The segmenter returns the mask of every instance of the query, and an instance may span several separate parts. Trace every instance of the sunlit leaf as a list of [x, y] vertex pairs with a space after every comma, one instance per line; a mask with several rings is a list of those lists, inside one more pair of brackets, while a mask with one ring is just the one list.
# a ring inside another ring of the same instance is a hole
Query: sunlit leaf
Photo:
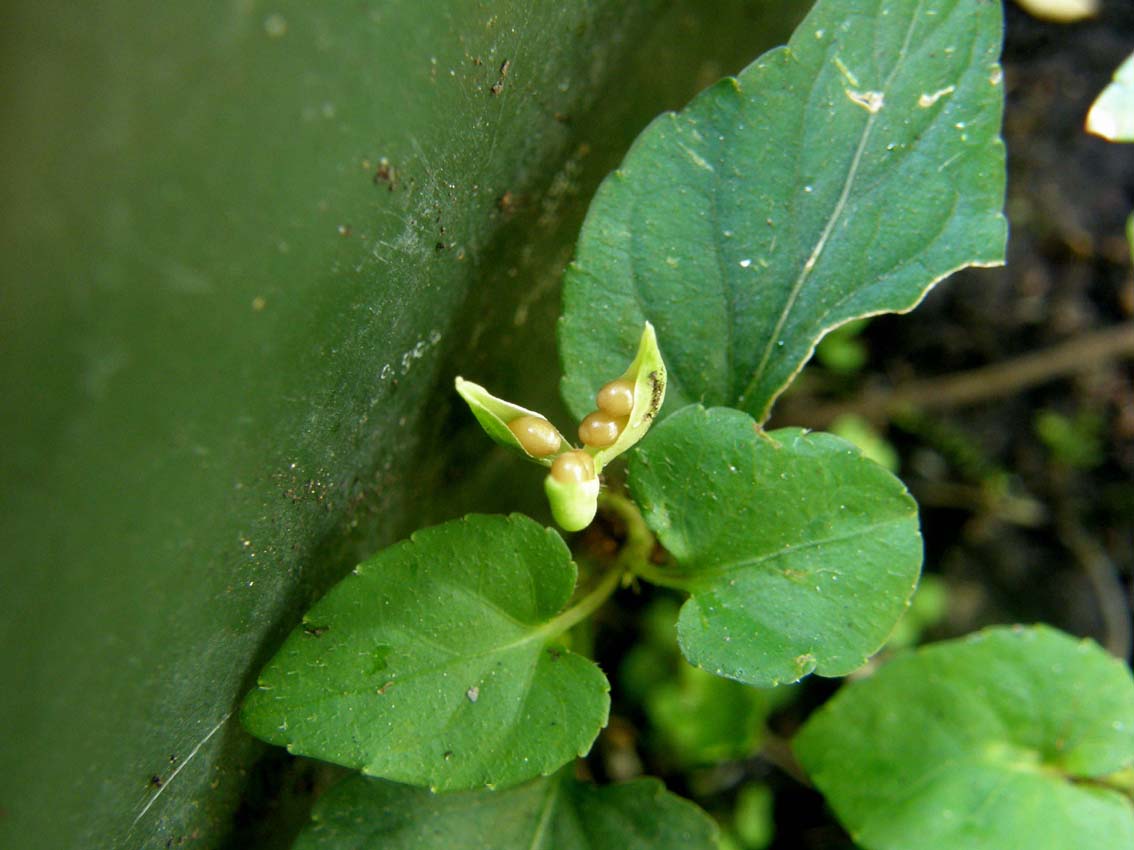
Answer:
[[1134, 142], [1134, 54], [1131, 54], [1115, 72], [1113, 81], [1105, 88], [1093, 104], [1088, 114], [1086, 126], [1088, 131], [1111, 141], [1122, 142]]

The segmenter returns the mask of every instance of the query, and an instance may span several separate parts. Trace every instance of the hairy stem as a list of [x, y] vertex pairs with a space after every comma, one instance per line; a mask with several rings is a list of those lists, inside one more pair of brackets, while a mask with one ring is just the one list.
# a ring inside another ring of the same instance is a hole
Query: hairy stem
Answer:
[[566, 632], [598, 610], [614, 592], [625, 573], [623, 569], [616, 568], [607, 572], [595, 586], [573, 606], [562, 612], [539, 629], [540, 634], [547, 636], [557, 636]]

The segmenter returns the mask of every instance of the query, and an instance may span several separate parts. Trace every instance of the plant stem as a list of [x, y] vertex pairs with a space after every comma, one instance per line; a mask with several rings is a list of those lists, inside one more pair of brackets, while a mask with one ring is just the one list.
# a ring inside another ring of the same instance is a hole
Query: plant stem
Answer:
[[[1134, 625], [1128, 600], [1117, 565], [1110, 558], [1105, 548], [1084, 529], [1072, 511], [1065, 508], [1060, 513], [1058, 526], [1061, 537], [1077, 560], [1094, 594], [1102, 622], [1105, 648], [1117, 657], [1125, 661], [1130, 660], [1134, 638]], [[1128, 776], [1134, 777], [1134, 772], [1127, 771]], [[1134, 792], [1134, 780], [1129, 789]]]
[[658, 568], [650, 559], [657, 541], [647, 525], [637, 504], [623, 495], [609, 491], [603, 491], [599, 497], [599, 506], [620, 518], [626, 526], [626, 540], [617, 560], [621, 570], [656, 585], [678, 589], [686, 589], [687, 584], [686, 577], [679, 573]]
[[1111, 791], [1121, 794], [1134, 802], [1134, 768], [1125, 768], [1125, 769], [1106, 775], [1095, 777], [1069, 777], [1063, 774], [1064, 778], [1070, 779], [1073, 784]]
[[646, 524], [638, 507], [633, 501], [622, 495], [605, 489], [599, 496], [599, 506], [620, 518], [626, 526], [626, 540], [619, 554], [619, 562], [629, 562], [631, 566], [636, 562], [648, 560], [655, 543], [654, 536]]
[[809, 788], [814, 786], [796, 757], [789, 741], [767, 729], [764, 743], [759, 752], [759, 756], [791, 777], [800, 784]]
[[546, 623], [539, 631], [542, 636], [557, 636], [564, 633], [594, 613], [613, 594], [624, 574], [624, 569], [615, 568], [606, 573], [593, 589], [589, 592], [573, 606]]
[[601, 607], [612, 594], [626, 575], [633, 575], [656, 585], [685, 590], [686, 578], [679, 573], [661, 570], [649, 561], [656, 543], [655, 537], [646, 524], [640, 510], [634, 502], [623, 495], [604, 490], [599, 497], [599, 506], [618, 516], [626, 525], [626, 539], [614, 565], [589, 592], [574, 605], [545, 624], [537, 633], [542, 636], [557, 636], [566, 632], [590, 616]]
[[661, 569], [647, 561], [635, 565], [630, 572], [637, 577], [654, 585], [688, 592], [688, 581], [682, 574]]
[[1099, 368], [1108, 362], [1134, 356], [1134, 322], [1126, 323], [1081, 335], [1056, 346], [971, 370], [929, 379], [911, 381], [887, 391], [879, 390], [869, 391], [855, 402], [809, 405], [804, 401], [786, 404], [776, 420], [787, 422], [804, 422], [813, 427], [824, 427], [840, 415], [849, 413], [862, 415], [875, 421], [886, 418], [903, 409], [951, 409], [1007, 397], [1037, 384]]
[[1134, 800], [1134, 768], [1127, 768], [1105, 776], [1097, 778], [1100, 784], [1118, 791], [1124, 794]]
[[646, 524], [637, 505], [625, 496], [604, 490], [599, 497], [599, 505], [619, 517], [626, 525], [626, 539], [613, 567], [606, 572], [595, 586], [574, 605], [545, 624], [536, 634], [542, 637], [557, 636], [566, 632], [590, 616], [601, 607], [612, 594], [626, 575], [634, 575], [657, 585], [678, 588], [685, 587], [680, 576], [667, 574], [650, 563], [649, 559], [655, 545], [655, 537]]

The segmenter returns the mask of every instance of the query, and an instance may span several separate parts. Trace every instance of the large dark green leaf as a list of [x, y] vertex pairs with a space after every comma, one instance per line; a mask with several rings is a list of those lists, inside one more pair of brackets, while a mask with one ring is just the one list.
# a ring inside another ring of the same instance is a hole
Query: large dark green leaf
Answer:
[[[454, 374], [469, 373], [534, 407], [552, 406], [557, 283], [591, 191], [649, 117], [692, 96], [702, 66], [734, 70], [766, 43], [765, 1], [724, 0], [707, 11], [698, 0], [570, 3], [462, 0], [300, 3], [15, 0], [6, 4], [0, 35], [0, 220], [0, 393], [7, 413], [0, 421], [0, 634], [4, 663], [0, 679], [0, 845], [31, 849], [196, 846], [223, 847], [239, 797], [248, 793], [238, 827], [256, 829], [276, 808], [257, 809], [259, 744], [240, 728], [232, 711], [310, 602], [361, 559], [415, 528], [470, 510], [541, 509], [540, 483], [490, 449], [451, 391]], [[511, 63], [499, 94], [491, 93], [505, 58]]]
[[763, 434], [748, 415], [728, 408], [707, 410], [692, 405], [659, 424], [630, 460], [630, 487], [648, 522], [677, 565], [658, 569], [655, 578], [692, 594], [681, 609], [677, 629], [682, 651], [692, 664], [738, 681], [767, 686], [794, 681], [813, 671], [826, 676], [842, 676], [857, 668], [880, 647], [908, 605], [918, 577], [922, 553], [916, 506], [899, 480], [843, 440], [827, 434], [785, 429]]
[[971, 0], [820, 0], [785, 48], [767, 54], [737, 76], [711, 87], [682, 112], [659, 117], [640, 137], [620, 168], [605, 181], [591, 206], [565, 288], [560, 335], [564, 395], [577, 416], [588, 411], [593, 389], [632, 354], [638, 329], [645, 320], [653, 322], [670, 371], [669, 410], [694, 402], [741, 407], [761, 420], [828, 330], [859, 316], [912, 309], [934, 283], [963, 266], [1002, 262], [1007, 227], [1000, 211], [1004, 193], [1004, 154], [1001, 142], [1000, 2]]
[[[872, 677], [849, 685], [810, 719], [793, 744], [802, 763], [857, 842], [871, 850], [1005, 850], [1009, 848], [1043, 848], [1047, 850], [1127, 850], [1134, 845], [1134, 686], [1129, 670], [1090, 641], [1079, 641], [1046, 627], [992, 629], [966, 639], [938, 644], [891, 661]], [[1127, 771], [1123, 794], [1116, 773]]]
[[371, 775], [443, 790], [512, 785], [552, 772], [588, 750], [607, 717], [609, 683], [593, 662], [567, 651], [560, 640], [569, 624], [556, 619], [574, 592], [577, 570], [560, 535], [527, 518], [474, 515], [415, 533], [362, 564], [312, 608], [263, 672], [245, 704], [241, 719], [253, 734], [294, 751], [362, 770]]
[[532, 850], [716, 850], [714, 822], [693, 804], [671, 794], [656, 779], [644, 779], [620, 785], [597, 787], [560, 774], [503, 792], [473, 792], [439, 795], [386, 782], [357, 778], [341, 783], [322, 798], [313, 812], [313, 823], [301, 836], [293, 850]]

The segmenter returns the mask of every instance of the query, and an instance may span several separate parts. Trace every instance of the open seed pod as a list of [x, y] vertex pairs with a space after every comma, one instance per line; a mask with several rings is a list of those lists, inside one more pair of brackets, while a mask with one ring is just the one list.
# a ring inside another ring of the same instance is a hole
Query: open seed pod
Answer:
[[551, 468], [545, 482], [545, 489], [555, 521], [567, 531], [580, 530], [590, 524], [596, 513], [601, 484], [598, 476], [604, 466], [638, 442], [655, 419], [664, 401], [666, 374], [652, 325], [646, 322], [636, 357], [625, 372], [601, 388], [596, 397], [597, 410], [580, 424], [581, 449], [576, 449], [540, 414], [494, 396], [479, 385], [457, 376], [455, 387], [487, 434], [496, 442], [521, 454], [530, 460]]
[[[643, 437], [658, 414], [664, 401], [666, 385], [666, 370], [659, 351], [655, 332], [651, 323], [645, 322], [636, 356], [625, 372], [598, 390], [596, 397], [597, 411], [584, 419], [583, 430], [589, 425], [596, 425], [591, 430], [597, 434], [607, 419], [618, 423], [617, 437], [609, 444], [600, 445], [593, 443], [586, 446], [585, 450], [593, 456], [597, 474], [615, 458], [630, 449]], [[582, 431], [581, 436], [586, 444], [586, 431]], [[606, 443], [605, 435], [599, 442]]]
[[533, 461], [550, 467], [558, 456], [572, 449], [571, 445], [545, 417], [538, 413], [494, 396], [478, 384], [457, 377], [455, 381], [456, 390], [466, 402], [486, 433], [496, 442], [523, 455]]
[[553, 465], [551, 471], [546, 478], [544, 485], [554, 519], [565, 531], [578, 531], [589, 525], [597, 512], [597, 501], [600, 490], [600, 484], [591, 455], [581, 449], [560, 454]]

